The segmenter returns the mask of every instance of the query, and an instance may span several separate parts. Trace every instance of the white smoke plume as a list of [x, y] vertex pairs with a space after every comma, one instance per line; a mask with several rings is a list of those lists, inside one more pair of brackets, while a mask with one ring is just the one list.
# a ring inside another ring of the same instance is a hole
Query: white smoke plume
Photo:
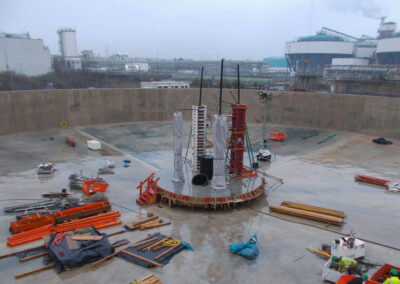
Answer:
[[328, 2], [330, 7], [335, 10], [342, 12], [360, 12], [366, 17], [370, 18], [379, 19], [388, 15], [388, 6], [386, 0], [329, 0]]

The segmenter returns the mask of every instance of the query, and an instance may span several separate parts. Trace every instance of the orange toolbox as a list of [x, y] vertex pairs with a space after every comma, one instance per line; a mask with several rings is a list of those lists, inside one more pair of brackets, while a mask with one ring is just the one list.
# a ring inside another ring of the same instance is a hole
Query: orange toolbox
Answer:
[[83, 192], [84, 192], [89, 195], [97, 192], [105, 192], [108, 187], [109, 186], [107, 182], [102, 179], [94, 179], [90, 180], [82, 181], [82, 185], [81, 187]]

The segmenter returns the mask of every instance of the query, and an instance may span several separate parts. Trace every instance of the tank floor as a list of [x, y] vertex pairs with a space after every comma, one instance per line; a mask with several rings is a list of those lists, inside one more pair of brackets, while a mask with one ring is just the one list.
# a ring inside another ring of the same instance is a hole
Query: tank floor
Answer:
[[[321, 283], [321, 271], [324, 261], [304, 249], [309, 246], [319, 249], [323, 243], [328, 243], [342, 236], [334, 232], [347, 233], [354, 231], [357, 237], [399, 248], [400, 193], [391, 193], [378, 186], [363, 184], [354, 181], [354, 174], [363, 174], [400, 181], [400, 141], [392, 140], [394, 144], [387, 146], [378, 145], [371, 142], [373, 137], [355, 133], [319, 130], [319, 135], [308, 139], [300, 138], [315, 130], [277, 125], [271, 127], [289, 134], [283, 143], [269, 142], [269, 148], [273, 154], [272, 163], [260, 162], [261, 170], [284, 180], [284, 185], [267, 177], [267, 188], [268, 194], [248, 204], [229, 209], [215, 211], [153, 205], [144, 207], [137, 205], [135, 201], [138, 196], [137, 185], [154, 171], [166, 183], [169, 177], [160, 173], [173, 165], [172, 139], [172, 122], [140, 123], [94, 126], [80, 129], [54, 130], [22, 133], [17, 135], [0, 136], [0, 207], [20, 204], [40, 199], [43, 192], [60, 191], [68, 186], [68, 175], [82, 170], [85, 175], [97, 176], [97, 169], [105, 165], [108, 159], [116, 162], [115, 174], [102, 176], [111, 184], [106, 193], [115, 210], [120, 210], [123, 223], [143, 218], [149, 212], [171, 221], [171, 225], [148, 231], [133, 231], [111, 237], [111, 241], [127, 239], [133, 242], [142, 239], [146, 234], [158, 231], [189, 243], [193, 246], [194, 252], [186, 250], [173, 257], [169, 264], [162, 268], [146, 269], [116, 257], [94, 268], [87, 265], [58, 274], [53, 270], [47, 270], [19, 280], [14, 280], [14, 275], [44, 266], [40, 258], [21, 264], [15, 257], [0, 259], [0, 283], [126, 283], [153, 273], [164, 283]], [[329, 226], [327, 232], [325, 224], [295, 217], [273, 214], [286, 220], [269, 216], [268, 204], [279, 204], [284, 200], [305, 203], [344, 211], [348, 215], [343, 226]], [[366, 259], [372, 262], [387, 263], [400, 267], [400, 251], [368, 242]], [[260, 254], [256, 260], [248, 260], [230, 253], [228, 244], [246, 240], [255, 232], [258, 236]], [[15, 219], [15, 215], [0, 212], [0, 254], [40, 245], [40, 241], [9, 249], [6, 245], [9, 222]], [[108, 154], [86, 150], [86, 132], [104, 141], [103, 146]], [[38, 163], [53, 162], [58, 170], [52, 177], [38, 177], [35, 170]], [[250, 124], [249, 128], [255, 152], [261, 147], [262, 124]], [[78, 145], [73, 149], [64, 143], [65, 134], [75, 137]], [[316, 143], [333, 132], [338, 135], [323, 144]], [[190, 124], [185, 122], [184, 135], [188, 137]], [[123, 167], [123, 159], [131, 159], [128, 169]], [[102, 230], [112, 232], [120, 230], [119, 226]], [[81, 197], [81, 191], [72, 191], [75, 197]], [[372, 276], [373, 269], [367, 273]]]

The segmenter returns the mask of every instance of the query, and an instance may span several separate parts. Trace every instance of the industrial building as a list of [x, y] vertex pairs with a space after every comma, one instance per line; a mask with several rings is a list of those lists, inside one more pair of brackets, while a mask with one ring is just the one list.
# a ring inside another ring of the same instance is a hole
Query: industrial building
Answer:
[[0, 33], [0, 72], [8, 71], [29, 76], [35, 76], [51, 72], [51, 59], [50, 50], [46, 47], [41, 39], [32, 39], [28, 33], [24, 34]]
[[[338, 58], [359, 58], [368, 59], [370, 64], [391, 65], [400, 65], [400, 33], [396, 33], [396, 23], [392, 22], [385, 22], [383, 17], [378, 30], [377, 38], [370, 37], [365, 35], [360, 38], [353, 37], [337, 31], [324, 27], [316, 35], [301, 37], [296, 40], [286, 43], [285, 48], [285, 53], [289, 66], [293, 71], [298, 73], [323, 72], [326, 65], [333, 64], [332, 60]], [[342, 65], [359, 65], [357, 64], [351, 64], [352, 60]]]

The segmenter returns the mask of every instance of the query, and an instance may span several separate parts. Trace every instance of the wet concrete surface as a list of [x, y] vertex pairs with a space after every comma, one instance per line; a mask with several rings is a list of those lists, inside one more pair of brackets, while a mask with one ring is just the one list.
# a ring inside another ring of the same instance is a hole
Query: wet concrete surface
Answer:
[[[87, 150], [84, 144], [85, 139], [71, 128], [69, 135], [77, 135], [77, 148], [71, 148], [63, 143], [64, 131], [53, 130], [0, 137], [0, 152], [2, 159], [0, 170], [0, 207], [35, 201], [25, 199], [40, 199], [43, 192], [58, 191], [67, 186], [69, 174], [82, 170], [84, 174], [96, 176], [96, 170], [110, 160], [116, 161], [115, 174], [103, 176], [110, 184], [107, 195], [113, 204], [113, 209], [121, 211], [123, 223], [138, 219], [148, 212], [162, 216], [166, 221], [171, 219], [172, 225], [162, 227], [157, 230], [130, 232], [112, 237], [112, 242], [124, 238], [134, 241], [141, 239], [147, 234], [158, 231], [190, 243], [195, 252], [184, 251], [172, 258], [171, 262], [163, 268], [146, 269], [118, 258], [113, 259], [93, 268], [89, 265], [57, 274], [51, 269], [20, 280], [14, 280], [13, 275], [44, 266], [41, 258], [20, 264], [15, 257], [0, 259], [0, 269], [1, 283], [92, 283], [125, 283], [153, 273], [165, 283], [321, 283], [322, 260], [306, 251], [304, 247], [320, 248], [322, 243], [328, 243], [341, 235], [324, 230], [325, 224], [277, 214], [281, 218], [316, 226], [312, 227], [287, 221], [269, 216], [268, 204], [278, 204], [285, 199], [344, 211], [348, 216], [343, 227], [331, 226], [327, 228], [346, 233], [353, 231], [362, 238], [399, 248], [400, 194], [390, 193], [380, 187], [362, 184], [354, 181], [354, 175], [358, 173], [396, 180], [400, 180], [399, 156], [400, 152], [400, 140], [389, 146], [374, 145], [370, 140], [375, 137], [352, 133], [318, 130], [320, 135], [307, 139], [301, 137], [315, 130], [281, 126], [271, 126], [289, 134], [283, 143], [270, 142], [269, 147], [276, 156], [271, 164], [260, 162], [261, 170], [285, 180], [282, 186], [268, 177], [267, 194], [248, 205], [229, 210], [208, 211], [201, 209], [169, 208], [164, 204], [139, 207], [134, 200], [138, 197], [136, 186], [153, 171], [168, 178], [166, 173], [172, 166], [172, 128], [170, 122], [140, 123], [87, 127], [82, 130], [122, 150], [120, 154], [105, 146], [113, 155], [107, 156]], [[367, 259], [373, 262], [389, 263], [400, 267], [400, 251], [367, 242]], [[252, 261], [231, 254], [228, 247], [230, 243], [247, 240], [255, 232], [258, 236], [259, 257]], [[42, 244], [37, 242], [11, 249], [6, 246], [9, 222], [15, 219], [15, 215], [0, 213], [0, 254]], [[40, 162], [54, 162], [58, 170], [52, 177], [38, 178], [35, 169]], [[260, 147], [262, 124], [249, 124], [249, 130], [255, 151]], [[316, 143], [333, 132], [338, 135], [324, 144]], [[184, 123], [184, 135], [189, 136], [190, 124]], [[122, 161], [127, 158], [132, 160], [128, 168], [124, 168]], [[103, 230], [107, 232], [118, 231], [119, 227]], [[81, 192], [73, 191], [75, 197], [81, 197]]]

